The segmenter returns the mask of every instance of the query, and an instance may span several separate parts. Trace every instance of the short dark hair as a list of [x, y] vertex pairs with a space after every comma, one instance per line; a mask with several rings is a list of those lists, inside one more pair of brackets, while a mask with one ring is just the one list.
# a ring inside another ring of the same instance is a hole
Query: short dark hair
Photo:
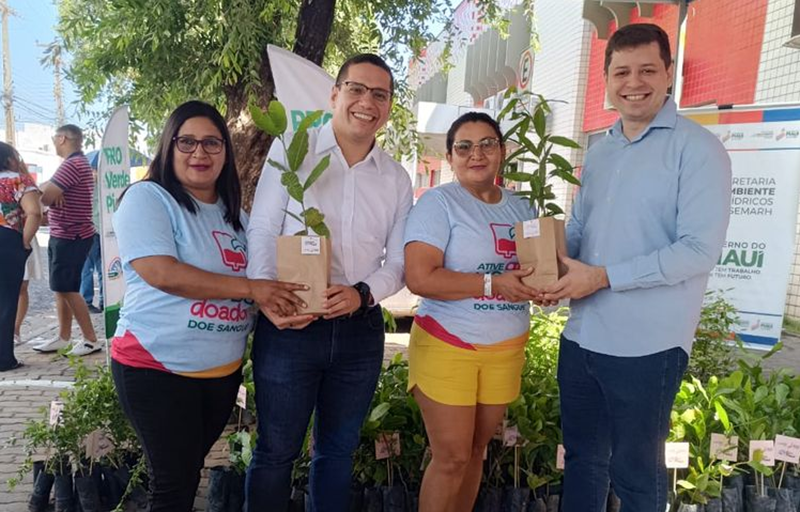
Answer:
[[64, 134], [67, 138], [67, 139], [75, 141], [74, 143], [78, 148], [82, 147], [83, 140], [83, 136], [81, 128], [73, 124], [67, 124], [60, 127], [56, 130], [56, 134]]
[[346, 78], [349, 67], [353, 65], [365, 63], [373, 65], [382, 69], [387, 72], [390, 78], [390, 92], [393, 96], [395, 85], [392, 70], [385, 61], [385, 60], [377, 55], [369, 53], [362, 53], [348, 58], [341, 66], [336, 77], [336, 85], [341, 84]]
[[455, 141], [455, 136], [459, 128], [466, 123], [472, 122], [488, 124], [495, 132], [502, 145], [504, 144], [502, 132], [498, 122], [486, 113], [471, 111], [462, 115], [452, 123], [446, 135], [446, 151], [448, 155], [452, 153], [452, 148]]
[[666, 70], [670, 67], [672, 60], [669, 38], [665, 31], [657, 25], [645, 23], [627, 25], [617, 30], [609, 40], [605, 52], [604, 72], [607, 73], [614, 52], [623, 49], [634, 48], [656, 42], [659, 47], [660, 57], [664, 62]]
[[4, 142], [0, 142], [0, 170], [12, 170], [10, 165], [11, 161], [17, 162], [21, 161], [18, 153], [14, 147]]
[[143, 180], [156, 183], [166, 190], [180, 205], [193, 214], [197, 212], [196, 200], [186, 191], [176, 176], [173, 163], [175, 147], [174, 139], [182, 126], [187, 120], [197, 117], [207, 118], [214, 124], [221, 134], [225, 144], [225, 160], [221, 173], [216, 182], [216, 191], [226, 208], [225, 219], [237, 231], [243, 230], [241, 219], [241, 188], [234, 157], [233, 147], [228, 129], [224, 119], [214, 106], [200, 101], [189, 101], [177, 107], [168, 118], [160, 137], [155, 156]]

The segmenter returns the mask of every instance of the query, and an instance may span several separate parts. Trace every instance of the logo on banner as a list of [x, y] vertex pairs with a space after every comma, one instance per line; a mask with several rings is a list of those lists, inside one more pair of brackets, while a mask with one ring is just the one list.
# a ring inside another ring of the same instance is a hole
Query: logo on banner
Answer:
[[109, 264], [106, 274], [109, 280], [115, 280], [119, 278], [122, 274], [122, 266], [121, 261], [119, 257], [114, 257]]
[[227, 267], [231, 268], [234, 272], [238, 272], [247, 266], [247, 258], [245, 245], [237, 239], [228, 233], [213, 230], [212, 234], [219, 249], [222, 261]]
[[492, 231], [494, 239], [494, 243], [496, 254], [502, 255], [506, 259], [510, 259], [516, 256], [516, 244], [514, 238], [514, 227], [509, 224], [499, 224], [491, 223], [490, 227]]

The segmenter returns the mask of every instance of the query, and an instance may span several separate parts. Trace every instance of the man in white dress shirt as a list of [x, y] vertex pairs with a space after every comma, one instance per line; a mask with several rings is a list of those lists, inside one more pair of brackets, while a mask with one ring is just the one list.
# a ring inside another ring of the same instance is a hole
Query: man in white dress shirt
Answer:
[[[326, 314], [319, 318], [300, 315], [285, 318], [264, 309], [258, 319], [253, 348], [253, 357], [259, 436], [247, 477], [247, 511], [285, 511], [289, 503], [292, 465], [300, 450], [313, 411], [315, 448], [310, 472], [309, 495], [312, 511], [345, 511], [348, 507], [352, 468], [352, 454], [358, 444], [360, 427], [370, 405], [380, 371], [383, 356], [384, 328], [379, 301], [397, 292], [403, 285], [403, 238], [405, 222], [413, 201], [410, 178], [403, 168], [376, 145], [375, 135], [388, 119], [393, 93], [392, 71], [380, 57], [362, 53], [343, 63], [331, 93], [333, 116], [330, 123], [309, 131], [309, 152], [299, 172], [302, 181], [321, 159], [330, 154], [330, 166], [305, 194], [305, 207], [315, 207], [325, 214], [332, 247], [331, 285], [326, 291]], [[303, 226], [284, 211], [299, 214], [301, 206], [290, 197], [280, 182], [280, 171], [268, 163], [270, 159], [283, 163], [287, 159], [281, 144], [272, 144], [258, 185], [247, 232], [250, 262], [247, 272], [250, 279], [276, 279], [276, 237], [295, 234]]]

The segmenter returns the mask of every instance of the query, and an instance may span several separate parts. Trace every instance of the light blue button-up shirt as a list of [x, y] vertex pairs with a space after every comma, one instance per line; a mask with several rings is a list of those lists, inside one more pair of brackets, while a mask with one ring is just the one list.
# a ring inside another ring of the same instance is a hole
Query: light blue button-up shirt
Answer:
[[731, 191], [731, 163], [724, 146], [714, 135], [699, 125], [678, 115], [675, 102], [669, 97], [650, 125], [632, 141], [623, 134], [621, 121], [617, 122], [603, 139], [590, 148], [585, 159], [581, 187], [575, 201], [567, 228], [569, 255], [589, 265], [606, 267], [610, 287], [571, 303], [571, 315], [563, 335], [587, 350], [614, 356], [638, 357], [680, 347], [690, 354], [709, 274], [719, 258], [728, 226]]

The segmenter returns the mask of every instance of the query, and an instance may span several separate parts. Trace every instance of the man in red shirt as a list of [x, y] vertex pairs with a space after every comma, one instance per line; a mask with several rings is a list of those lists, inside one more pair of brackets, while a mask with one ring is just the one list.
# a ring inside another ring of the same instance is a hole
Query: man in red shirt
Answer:
[[42, 203], [50, 208], [49, 213], [50, 237], [48, 249], [50, 288], [55, 293], [59, 324], [59, 335], [32, 348], [43, 353], [57, 351], [70, 345], [72, 315], [76, 318], [84, 338], [72, 346], [70, 354], [83, 356], [100, 350], [87, 306], [79, 292], [82, 268], [91, 245], [95, 231], [92, 221], [92, 206], [94, 183], [91, 166], [82, 151], [82, 130], [76, 126], [67, 124], [59, 128], [53, 138], [57, 154], [65, 159], [49, 182], [42, 186]]

